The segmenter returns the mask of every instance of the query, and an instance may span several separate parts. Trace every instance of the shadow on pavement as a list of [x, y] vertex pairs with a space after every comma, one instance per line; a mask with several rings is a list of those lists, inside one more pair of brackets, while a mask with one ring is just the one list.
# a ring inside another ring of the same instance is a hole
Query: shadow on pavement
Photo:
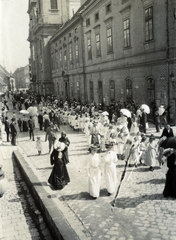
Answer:
[[59, 200], [63, 201], [64, 203], [64, 201], [75, 200], [94, 200], [90, 195], [88, 192], [81, 192], [78, 194], [64, 195], [59, 198]]
[[121, 209], [130, 208], [135, 208], [140, 204], [144, 203], [145, 201], [158, 200], [163, 200], [164, 198], [162, 194], [161, 192], [161, 194], [145, 195], [139, 197], [131, 198], [130, 197], [124, 198], [117, 198], [115, 202], [111, 202], [111, 206], [114, 203], [114, 208], [123, 208]]
[[147, 184], [145, 183], [154, 184], [164, 184], [165, 183], [165, 179], [151, 179], [151, 180], [140, 182], [136, 184]]

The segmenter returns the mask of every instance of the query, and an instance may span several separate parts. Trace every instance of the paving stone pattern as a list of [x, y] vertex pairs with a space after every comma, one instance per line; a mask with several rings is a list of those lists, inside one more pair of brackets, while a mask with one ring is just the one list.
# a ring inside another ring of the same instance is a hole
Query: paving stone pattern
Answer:
[[[146, 166], [140, 166], [134, 169], [128, 181], [132, 168], [127, 168], [126, 176], [122, 183], [121, 188], [114, 207], [111, 204], [115, 196], [107, 196], [106, 188], [103, 177], [100, 196], [97, 200], [92, 200], [87, 191], [88, 183], [85, 166], [85, 161], [88, 156], [87, 140], [84, 134], [80, 132], [73, 131], [69, 126], [63, 125], [60, 130], [65, 130], [71, 143], [69, 149], [70, 162], [67, 166], [71, 181], [62, 191], [53, 191], [47, 182], [52, 169], [49, 158], [48, 147], [48, 142], [45, 142], [45, 133], [36, 129], [35, 135], [41, 136], [42, 144], [43, 147], [41, 156], [38, 155], [35, 146], [35, 142], [29, 140], [28, 133], [20, 133], [18, 137], [18, 147], [22, 153], [26, 156], [27, 160], [42, 183], [45, 183], [45, 188], [52, 197], [58, 199], [62, 207], [69, 210], [65, 214], [67, 218], [75, 224], [75, 230], [79, 235], [81, 240], [88, 239], [95, 240], [99, 239], [122, 240], [176, 240], [176, 200], [171, 198], [163, 198], [162, 194], [165, 182], [165, 173], [158, 165], [152, 173]], [[119, 181], [124, 167], [124, 161], [119, 160], [117, 164], [117, 174]], [[155, 133], [155, 129], [150, 129], [148, 133]], [[8, 192], [4, 199], [9, 198]]]

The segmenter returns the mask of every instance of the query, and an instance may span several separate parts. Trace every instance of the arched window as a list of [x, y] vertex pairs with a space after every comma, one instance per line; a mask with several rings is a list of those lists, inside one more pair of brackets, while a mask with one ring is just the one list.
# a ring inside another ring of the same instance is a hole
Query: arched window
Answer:
[[115, 101], [115, 85], [114, 80], [110, 80], [110, 100], [111, 102]]
[[102, 103], [103, 101], [103, 90], [102, 81], [98, 81], [98, 99], [99, 103]]
[[131, 79], [126, 79], [126, 99], [127, 103], [131, 103], [133, 98], [132, 97], [132, 83]]
[[93, 102], [94, 100], [94, 88], [93, 83], [94, 82], [90, 81], [90, 101]]
[[153, 78], [148, 78], [147, 81], [147, 97], [148, 105], [151, 106], [151, 104], [155, 102], [155, 82]]

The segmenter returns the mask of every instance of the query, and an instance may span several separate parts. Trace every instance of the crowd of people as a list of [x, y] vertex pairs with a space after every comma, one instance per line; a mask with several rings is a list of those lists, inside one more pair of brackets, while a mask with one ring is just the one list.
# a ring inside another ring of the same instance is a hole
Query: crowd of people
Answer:
[[[48, 141], [49, 145], [50, 160], [52, 165], [54, 165], [52, 172], [49, 178], [49, 183], [57, 189], [61, 189], [68, 184], [70, 180], [66, 166], [69, 161], [68, 154], [68, 149], [70, 142], [63, 131], [59, 139], [61, 125], [67, 125], [75, 131], [83, 132], [87, 139], [87, 148], [90, 153], [87, 160], [86, 166], [89, 179], [89, 193], [94, 199], [99, 196], [102, 172], [104, 173], [108, 195], [113, 194], [117, 186], [116, 167], [116, 161], [121, 160], [128, 163], [128, 167], [137, 167], [141, 165], [149, 166], [149, 171], [153, 171], [158, 164], [161, 166], [166, 159], [169, 159], [168, 149], [166, 152], [164, 143], [168, 139], [174, 137], [173, 131], [168, 122], [163, 109], [156, 109], [155, 114], [158, 112], [158, 116], [162, 116], [164, 126], [155, 123], [157, 133], [164, 127], [159, 140], [157, 140], [152, 133], [149, 138], [146, 136], [148, 120], [147, 119], [148, 110], [144, 107], [135, 105], [133, 101], [131, 104], [126, 105], [119, 103], [107, 108], [93, 104], [88, 104], [84, 105], [74, 101], [70, 103], [67, 101], [63, 102], [59, 102], [54, 96], [45, 98], [34, 94], [26, 97], [13, 94], [12, 97], [14, 115], [9, 125], [7, 114], [3, 122], [7, 136], [7, 141], [9, 141], [9, 134], [11, 134], [11, 144], [16, 146], [17, 124], [20, 132], [29, 132], [29, 136], [31, 140], [35, 141], [35, 129], [37, 128], [45, 133], [45, 141]], [[167, 172], [167, 177], [174, 187], [163, 196], [172, 196], [176, 197], [176, 176], [173, 180], [173, 172], [169, 176]], [[42, 152], [42, 145], [39, 137], [37, 137], [36, 147], [40, 156]], [[21, 118], [16, 119], [15, 112], [18, 106], [18, 111], [23, 111], [23, 104], [26, 114], [24, 111]], [[170, 153], [175, 160], [175, 151], [171, 148]], [[172, 167], [176, 173], [176, 165], [175, 162]], [[7, 100], [2, 106], [6, 109]]]

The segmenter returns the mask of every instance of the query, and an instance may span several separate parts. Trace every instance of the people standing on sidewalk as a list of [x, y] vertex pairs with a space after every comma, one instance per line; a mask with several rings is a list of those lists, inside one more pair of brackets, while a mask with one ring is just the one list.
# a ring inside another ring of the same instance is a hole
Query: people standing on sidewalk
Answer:
[[15, 118], [12, 118], [11, 121], [10, 126], [11, 140], [11, 144], [15, 146], [17, 145], [16, 142], [17, 132], [17, 128], [15, 120]]
[[109, 196], [114, 193], [116, 188], [117, 182], [116, 164], [117, 160], [118, 160], [117, 155], [113, 150], [113, 144], [106, 144], [106, 147], [107, 151], [103, 157], [104, 163], [104, 174], [106, 186], [108, 192], [108, 196]]
[[37, 136], [36, 145], [37, 150], [39, 155], [41, 155], [42, 151], [42, 145], [41, 141], [40, 136]]
[[88, 157], [86, 165], [87, 166], [88, 182], [88, 191], [90, 195], [93, 199], [97, 199], [97, 196], [98, 198], [100, 194], [100, 190], [102, 175], [102, 171], [103, 165], [100, 158], [99, 154], [97, 152], [99, 148], [95, 145], [91, 145], [93, 146], [90, 146], [91, 150], [91, 152], [89, 156]]
[[25, 115], [23, 115], [22, 120], [22, 131], [24, 132], [28, 132], [28, 126], [27, 119]]
[[9, 117], [5, 117], [5, 124], [4, 122], [5, 126], [5, 130], [7, 138], [7, 142], [11, 141], [9, 140], [10, 130], [10, 124], [8, 118]]
[[[176, 198], [176, 149], [172, 148], [168, 148], [164, 150], [164, 154], [167, 158], [167, 164], [168, 170], [166, 175], [165, 188], [164, 186], [163, 196], [165, 197], [169, 197]], [[174, 138], [173, 140], [175, 143], [171, 145], [175, 145], [176, 143]]]
[[61, 138], [59, 138], [59, 141], [65, 143], [65, 148], [62, 153], [63, 153], [63, 159], [65, 162], [65, 164], [68, 164], [69, 162], [68, 148], [70, 144], [70, 142], [67, 136], [66, 137], [66, 133], [63, 131], [61, 134]]
[[162, 134], [160, 138], [165, 137], [167, 138], [175, 136], [174, 135], [173, 130], [170, 125], [171, 124], [166, 124], [165, 128], [163, 129]]
[[154, 112], [154, 120], [156, 131], [156, 132], [160, 132], [160, 119], [159, 110], [156, 106], [156, 108]]
[[58, 139], [58, 136], [57, 135], [59, 131], [59, 129], [55, 123], [54, 125], [51, 121], [49, 124], [49, 125], [46, 130], [45, 139], [45, 143], [48, 139], [49, 145], [49, 154], [51, 151], [53, 146], [56, 139]]
[[62, 152], [65, 148], [65, 144], [58, 141], [56, 141], [54, 145], [54, 148], [50, 156], [50, 161], [51, 165], [55, 165], [54, 166], [50, 175], [48, 181], [56, 190], [60, 190], [64, 188], [70, 181], [70, 179], [65, 162], [63, 159]]
[[34, 133], [35, 127], [34, 121], [32, 117], [31, 115], [28, 121], [28, 125], [29, 133], [30, 140], [32, 138], [33, 141], [35, 141], [34, 137]]
[[38, 122], [40, 131], [44, 130], [43, 129], [43, 115], [41, 111], [40, 111], [38, 115]]
[[157, 158], [158, 154], [158, 150], [157, 145], [155, 141], [155, 138], [153, 134], [151, 134], [149, 138], [149, 143], [148, 147], [146, 151], [146, 161], [145, 163], [148, 167], [149, 165], [149, 170], [152, 171], [154, 171], [154, 168], [156, 165]]

